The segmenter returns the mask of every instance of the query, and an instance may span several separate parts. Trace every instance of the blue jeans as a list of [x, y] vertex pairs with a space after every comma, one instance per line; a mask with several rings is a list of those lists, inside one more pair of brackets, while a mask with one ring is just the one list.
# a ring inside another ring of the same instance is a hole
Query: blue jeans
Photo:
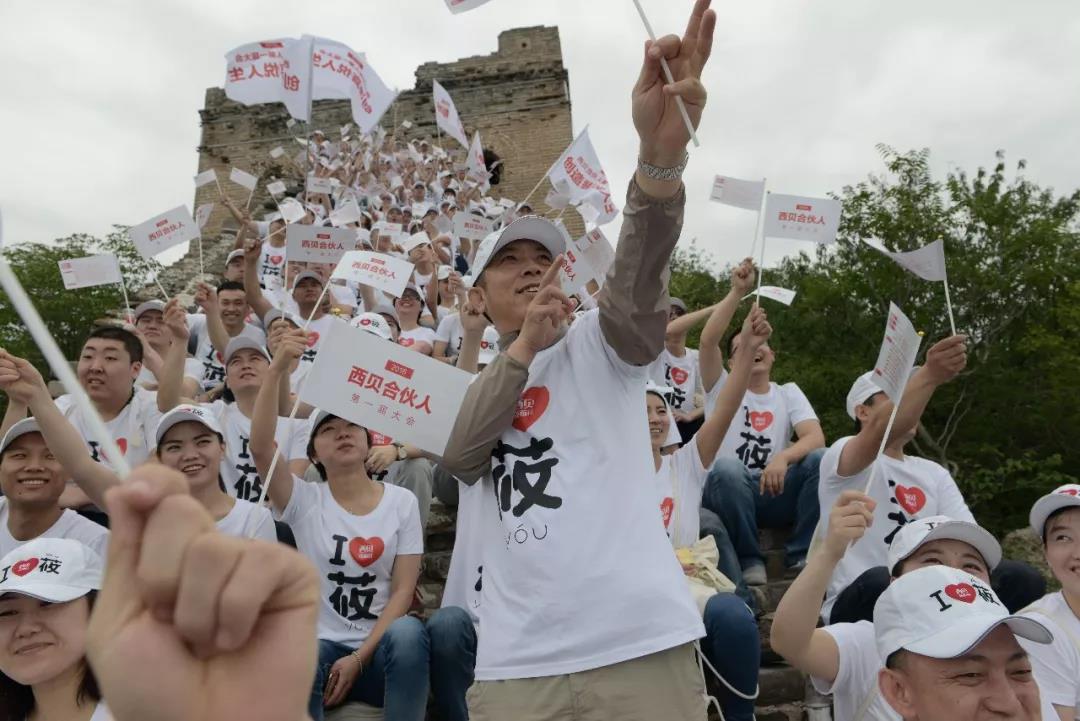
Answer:
[[790, 566], [805, 559], [819, 517], [818, 486], [820, 461], [826, 449], [822, 448], [811, 452], [797, 463], [789, 466], [785, 476], [784, 486], [780, 495], [774, 497], [760, 494], [760, 472], [751, 472], [738, 459], [724, 458], [716, 460], [708, 475], [701, 505], [719, 516], [725, 527], [742, 569], [765, 564], [758, 540], [758, 526], [773, 528], [794, 524], [793, 532], [785, 546], [785, 563]]
[[476, 630], [468, 613], [460, 607], [448, 606], [437, 610], [427, 622], [427, 630], [430, 641], [431, 683], [435, 703], [445, 721], [468, 721], [468, 714], [465, 693], [473, 683], [477, 646]]
[[703, 507], [699, 509], [701, 538], [710, 534], [715, 540], [719, 554], [717, 569], [736, 585], [734, 593], [746, 603], [753, 611], [757, 612], [757, 599], [747, 586], [743, 578], [741, 566], [731, 541], [721, 519], [713, 512]]
[[[760, 662], [760, 640], [757, 623], [751, 610], [736, 595], [723, 593], [713, 596], [707, 603], [704, 615], [706, 634], [701, 646], [707, 658], [727, 683], [744, 695], [753, 696], [757, 685]], [[726, 721], [752, 721], [754, 712], [754, 701], [740, 698], [723, 687], [718, 697]], [[706, 670], [706, 677], [712, 674]]]
[[[361, 702], [371, 706], [384, 708], [385, 718], [397, 721], [424, 721], [428, 696], [429, 644], [427, 632], [422, 622], [412, 617], [405, 616], [395, 620], [388, 628], [379, 642], [372, 658], [347, 694], [344, 702]], [[308, 711], [314, 721], [321, 721], [324, 717], [323, 696], [326, 682], [333, 664], [339, 659], [351, 653], [353, 649], [337, 642], [320, 639], [318, 663]]]

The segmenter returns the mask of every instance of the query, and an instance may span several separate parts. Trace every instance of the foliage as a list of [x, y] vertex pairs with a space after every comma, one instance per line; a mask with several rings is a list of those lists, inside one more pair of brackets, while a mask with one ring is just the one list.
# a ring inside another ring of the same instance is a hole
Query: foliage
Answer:
[[[925, 334], [923, 350], [950, 333], [942, 284], [922, 281], [860, 241], [875, 239], [892, 251], [912, 250], [941, 237], [944, 242], [957, 331], [970, 335], [969, 369], [936, 393], [909, 451], [941, 463], [952, 471], [980, 522], [999, 531], [1024, 525], [1031, 500], [1051, 487], [1080, 478], [1080, 453], [1071, 441], [1080, 428], [1076, 389], [1080, 384], [1080, 191], [1060, 197], [1024, 178], [1022, 160], [1010, 178], [1001, 152], [992, 170], [951, 173], [943, 182], [931, 176], [928, 150], [902, 154], [880, 145], [886, 172], [842, 190], [843, 214], [839, 243], [785, 259], [777, 269], [766, 269], [766, 283], [796, 290], [799, 294], [790, 309], [768, 301], [777, 357], [774, 379], [797, 381], [815, 406], [830, 442], [852, 432], [842, 403], [853, 379], [874, 364], [889, 300], [895, 302]], [[673, 263], [672, 293], [682, 293], [692, 308], [718, 301], [728, 283], [711, 283], [708, 259], [695, 250], [679, 253]]]

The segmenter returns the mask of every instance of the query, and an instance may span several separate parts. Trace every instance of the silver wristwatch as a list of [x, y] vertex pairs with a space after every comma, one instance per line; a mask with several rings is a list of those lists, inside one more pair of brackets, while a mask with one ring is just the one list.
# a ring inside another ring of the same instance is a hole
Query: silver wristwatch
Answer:
[[653, 165], [639, 158], [638, 163], [638, 168], [646, 177], [660, 181], [674, 181], [680, 179], [682, 174], [686, 167], [690, 155], [686, 153], [681, 163], [673, 167], [661, 167]]

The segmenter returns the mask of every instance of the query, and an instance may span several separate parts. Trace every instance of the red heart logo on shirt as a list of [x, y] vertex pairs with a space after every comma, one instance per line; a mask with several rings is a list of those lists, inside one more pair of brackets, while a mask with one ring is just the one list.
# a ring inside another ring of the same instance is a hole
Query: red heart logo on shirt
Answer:
[[370, 434], [370, 445], [374, 446], [383, 445], [389, 445], [393, 443], [393, 439], [389, 436], [384, 435], [373, 431]]
[[1076, 496], [1080, 495], [1080, 492], [1075, 489], [1065, 489], [1058, 492], [1059, 494], [1066, 495]]
[[385, 547], [382, 539], [378, 537], [373, 537], [369, 540], [362, 537], [356, 537], [351, 540], [349, 544], [349, 551], [354, 560], [362, 567], [366, 567], [371, 565], [381, 557]]
[[763, 412], [750, 412], [749, 415], [750, 423], [754, 430], [760, 432], [765, 430], [772, 424], [774, 417], [772, 413], [768, 411]]
[[670, 374], [672, 379], [677, 385], [681, 385], [685, 384], [690, 374], [686, 370], [679, 368], [673, 368], [670, 369]]
[[410, 347], [415, 344], [415, 339], [411, 338], [400, 338], [398, 343], [402, 346], [406, 347]]
[[[117, 438], [115, 442], [122, 456], [126, 456], [127, 448], [128, 444], [126, 438]], [[102, 457], [108, 460], [106, 454], [102, 449], [101, 453]]]
[[284, 258], [280, 254], [275, 256], [269, 256], [270, 263], [274, 265], [278, 265], [282, 262]]
[[662, 502], [660, 506], [662, 514], [665, 529], [669, 527], [672, 514], [674, 507], [674, 500], [670, 497], [666, 497]]
[[960, 583], [958, 584], [950, 584], [945, 587], [945, 592], [949, 597], [962, 602], [970, 604], [974, 602], [976, 593], [974, 587], [966, 583]]
[[18, 576], [25, 576], [36, 568], [39, 563], [39, 559], [36, 557], [16, 562], [11, 568], [13, 573]]
[[519, 398], [512, 426], [521, 431], [525, 431], [541, 417], [546, 410], [550, 399], [550, 395], [547, 387], [541, 386], [527, 389]]
[[902, 485], [897, 485], [895, 492], [895, 497], [901, 507], [905, 509], [909, 514], [914, 514], [924, 507], [926, 500], [925, 494], [919, 487], [906, 487]]
[[316, 331], [308, 331], [307, 347], [312, 348], [319, 342], [320, 334]]

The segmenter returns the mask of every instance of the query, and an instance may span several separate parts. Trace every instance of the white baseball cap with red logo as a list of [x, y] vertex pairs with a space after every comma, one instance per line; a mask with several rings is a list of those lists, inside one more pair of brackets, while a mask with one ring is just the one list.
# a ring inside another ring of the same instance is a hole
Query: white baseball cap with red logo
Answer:
[[388, 341], [392, 341], [392, 331], [385, 317], [376, 312], [364, 312], [351, 320], [350, 325], [365, 331]]
[[1065, 484], [1055, 489], [1050, 493], [1039, 498], [1032, 507], [1029, 517], [1029, 522], [1032, 528], [1039, 537], [1043, 537], [1045, 524], [1050, 515], [1061, 509], [1069, 507], [1080, 507], [1080, 485], [1074, 484]]
[[483, 365], [491, 364], [499, 353], [499, 335], [494, 326], [490, 325], [484, 329], [479, 352], [478, 364]]
[[937, 515], [914, 520], [904, 525], [894, 537], [889, 547], [887, 557], [887, 567], [892, 575], [896, 575], [896, 566], [912, 555], [922, 546], [932, 541], [945, 539], [961, 541], [970, 545], [980, 554], [991, 572], [1000, 563], [1002, 556], [1001, 546], [991, 533], [976, 524], [941, 515]]
[[12, 550], [0, 560], [0, 597], [10, 594], [20, 594], [51, 603], [63, 603], [77, 599], [92, 591], [101, 589], [104, 565], [101, 558], [95, 551], [75, 540], [63, 538], [39, 537]]
[[530, 240], [543, 245], [553, 259], [564, 252], [569, 244], [569, 237], [563, 227], [541, 216], [527, 215], [514, 221], [501, 230], [490, 234], [479, 244], [475, 255], [467, 285], [471, 286], [479, 279], [490, 260], [501, 250], [511, 243], [520, 240]]
[[160, 445], [165, 434], [174, 426], [187, 421], [200, 423], [219, 436], [223, 438], [223, 432], [214, 414], [201, 406], [190, 404], [180, 404], [162, 416], [156, 428], [155, 435], [155, 444]]
[[1039, 622], [1027, 617], [1011, 615], [987, 583], [967, 573], [945, 566], [929, 566], [912, 571], [894, 580], [880, 596], [875, 606], [873, 621], [879, 657], [884, 664], [892, 654], [901, 649], [932, 658], [944, 659], [960, 657], [971, 650], [1000, 625], [1007, 625], [1016, 636], [1038, 643], [1050, 643], [1053, 639], [1051, 632]]

